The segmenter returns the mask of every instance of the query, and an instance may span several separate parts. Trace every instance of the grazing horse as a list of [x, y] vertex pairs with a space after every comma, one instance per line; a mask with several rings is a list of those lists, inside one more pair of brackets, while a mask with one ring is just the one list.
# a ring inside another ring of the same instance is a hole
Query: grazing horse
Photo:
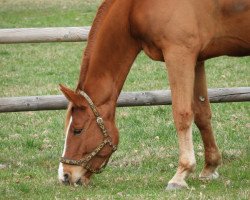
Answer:
[[213, 179], [218, 177], [217, 169], [221, 162], [221, 155], [217, 146], [211, 125], [211, 113], [207, 91], [204, 63], [206, 59], [223, 55], [234, 56], [245, 56], [250, 55], [250, 0], [150, 0], [104, 0], [98, 11], [91, 29], [88, 42], [83, 57], [78, 85], [75, 91], [69, 89], [61, 85], [61, 90], [70, 102], [68, 109], [66, 123], [66, 136], [64, 149], [59, 168], [59, 180], [64, 183], [75, 184], [81, 183], [88, 184], [92, 174], [100, 172], [106, 165], [111, 155], [115, 151], [119, 141], [118, 130], [115, 124], [115, 116], [116, 102], [132, 65], [139, 52], [143, 50], [152, 60], [165, 61], [171, 89], [173, 114], [175, 126], [178, 134], [179, 148], [179, 163], [176, 173], [168, 184], [167, 189], [175, 189], [188, 187], [185, 180], [195, 168], [196, 163], [192, 138], [192, 122], [196, 124], [200, 131], [204, 145], [205, 157], [205, 165], [200, 175], [200, 179]]

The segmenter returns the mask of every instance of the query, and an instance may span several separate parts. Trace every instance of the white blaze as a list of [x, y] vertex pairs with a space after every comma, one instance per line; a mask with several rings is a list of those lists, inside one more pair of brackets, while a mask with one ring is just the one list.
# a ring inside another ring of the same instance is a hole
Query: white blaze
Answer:
[[[60, 161], [58, 171], [58, 177], [60, 181], [63, 181], [64, 180], [63, 165]], [[69, 122], [66, 132], [66, 136], [64, 145], [64, 149], [62, 155], [63, 158], [65, 155], [66, 148], [67, 138], [70, 126], [72, 121], [72, 117], [71, 116]]]

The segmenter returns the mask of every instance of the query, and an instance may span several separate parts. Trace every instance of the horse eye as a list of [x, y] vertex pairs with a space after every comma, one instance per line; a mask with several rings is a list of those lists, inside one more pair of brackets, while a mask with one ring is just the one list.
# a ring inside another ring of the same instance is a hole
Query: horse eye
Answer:
[[74, 129], [73, 133], [74, 131], [74, 135], [80, 135], [83, 129]]

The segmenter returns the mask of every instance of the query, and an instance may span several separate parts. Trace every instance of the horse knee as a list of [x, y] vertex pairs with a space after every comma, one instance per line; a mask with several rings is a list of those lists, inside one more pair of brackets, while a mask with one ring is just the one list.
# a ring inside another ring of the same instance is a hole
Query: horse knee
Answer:
[[186, 109], [187, 110], [183, 110], [177, 111], [175, 113], [175, 121], [176, 127], [178, 131], [184, 131], [190, 128], [193, 118], [193, 112], [190, 108], [190, 110]]

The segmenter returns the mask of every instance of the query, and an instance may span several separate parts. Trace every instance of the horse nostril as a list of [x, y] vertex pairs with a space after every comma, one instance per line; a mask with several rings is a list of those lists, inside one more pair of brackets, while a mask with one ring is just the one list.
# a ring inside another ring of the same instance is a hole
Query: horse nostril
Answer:
[[64, 182], [69, 182], [69, 177], [70, 177], [68, 173], [65, 173], [64, 176]]

